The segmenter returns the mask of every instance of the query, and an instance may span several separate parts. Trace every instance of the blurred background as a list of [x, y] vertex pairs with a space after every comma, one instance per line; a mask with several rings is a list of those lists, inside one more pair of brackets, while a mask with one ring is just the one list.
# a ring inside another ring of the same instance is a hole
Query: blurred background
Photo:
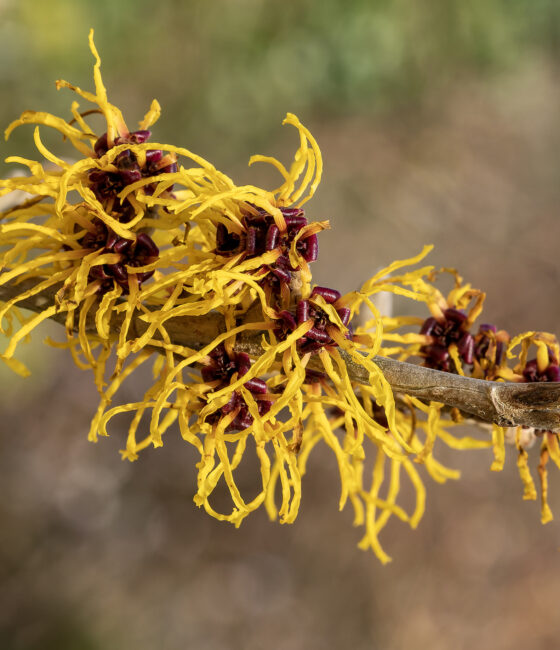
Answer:
[[[457, 267], [470, 282], [488, 292], [485, 319], [514, 333], [534, 328], [559, 333], [558, 207], [560, 203], [560, 3], [555, 0], [293, 0], [134, 1], [0, 0], [0, 123], [5, 126], [27, 108], [69, 116], [70, 93], [54, 89], [54, 80], [62, 77], [88, 90], [93, 86], [87, 33], [94, 26], [109, 95], [133, 125], [156, 96], [164, 115], [154, 129], [154, 140], [183, 145], [203, 155], [240, 182], [276, 182], [264, 169], [245, 166], [251, 153], [271, 153], [289, 162], [298, 142], [293, 131], [279, 125], [287, 111], [295, 112], [318, 139], [325, 159], [324, 180], [307, 213], [315, 219], [330, 218], [334, 230], [321, 234], [321, 255], [313, 270], [316, 282], [349, 291], [392, 259], [413, 256], [426, 243], [436, 244], [431, 263]], [[250, 516], [239, 530], [211, 519], [193, 505], [195, 453], [169, 433], [162, 449], [148, 451], [133, 465], [119, 460], [125, 432], [93, 445], [86, 441], [89, 420], [98, 402], [90, 377], [76, 369], [65, 355], [42, 346], [38, 338], [23, 355], [34, 375], [23, 381], [0, 368], [0, 647], [4, 650], [198, 649], [295, 650], [351, 647], [355, 650], [558, 648], [560, 479], [552, 470], [550, 504], [558, 519], [542, 527], [537, 503], [523, 502], [513, 453], [502, 475], [489, 473], [490, 452], [439, 452], [441, 459], [463, 471], [462, 481], [442, 486], [428, 483], [428, 511], [415, 533], [397, 522], [389, 525], [381, 539], [394, 561], [383, 568], [374, 556], [356, 549], [362, 531], [353, 529], [351, 511], [337, 512], [339, 485], [334, 459], [325, 449], [314, 454], [305, 481], [301, 515], [292, 527], [269, 523], [263, 511]], [[35, 156], [31, 129], [21, 128], [0, 149], [1, 155]], [[57, 334], [55, 325], [43, 328], [44, 336]], [[250, 490], [253, 478], [248, 472], [243, 484]]]

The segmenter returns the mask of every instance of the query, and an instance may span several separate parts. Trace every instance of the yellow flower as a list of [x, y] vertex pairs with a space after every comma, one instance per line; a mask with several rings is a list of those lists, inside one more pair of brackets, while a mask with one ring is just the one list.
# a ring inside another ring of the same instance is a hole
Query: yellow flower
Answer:
[[[454, 429], [462, 414], [445, 415], [442, 404], [402, 395], [396, 400], [374, 357], [379, 354], [421, 359], [431, 368], [488, 379], [553, 380], [560, 378], [558, 345], [549, 335], [528, 333], [512, 340], [508, 352], [521, 343], [517, 367], [510, 371], [504, 351], [510, 336], [486, 324], [474, 335], [469, 331], [481, 311], [485, 295], [467, 284], [451, 269], [456, 284], [446, 298], [431, 284], [437, 275], [431, 265], [413, 269], [432, 249], [428, 246], [414, 258], [396, 261], [364, 283], [360, 290], [342, 296], [335, 288], [314, 286], [310, 265], [318, 256], [318, 234], [330, 224], [309, 220], [302, 206], [314, 195], [322, 175], [322, 154], [313, 136], [295, 115], [289, 113], [284, 122], [296, 128], [300, 144], [289, 167], [270, 156], [253, 156], [249, 163], [268, 162], [280, 173], [283, 182], [273, 191], [250, 185], [241, 186], [198, 155], [180, 146], [150, 142], [150, 129], [161, 113], [155, 99], [136, 131], [129, 131], [120, 110], [108, 101], [91, 32], [95, 93], [84, 91], [64, 81], [57, 82], [94, 106], [83, 113], [74, 101], [71, 122], [46, 113], [28, 111], [6, 129], [6, 136], [22, 124], [35, 124], [34, 141], [46, 163], [14, 157], [7, 160], [28, 167], [29, 175], [0, 180], [0, 196], [23, 190], [30, 198], [0, 216], [0, 286], [20, 289], [0, 305], [0, 323], [10, 338], [1, 358], [18, 373], [27, 371], [14, 357], [17, 347], [44, 319], [64, 316], [67, 340], [53, 345], [69, 348], [80, 368], [91, 369], [101, 398], [88, 435], [92, 442], [107, 434], [111, 419], [128, 413], [130, 421], [123, 458], [133, 461], [144, 448], [161, 446], [172, 425], [198, 451], [196, 504], [218, 519], [239, 525], [246, 516], [263, 505], [272, 519], [291, 524], [298, 514], [307, 460], [317, 444], [324, 442], [336, 456], [341, 485], [340, 508], [351, 502], [355, 525], [365, 527], [360, 548], [371, 548], [383, 563], [390, 560], [378, 537], [392, 515], [416, 528], [425, 508], [422, 468], [437, 482], [458, 478], [458, 472], [443, 466], [434, 455], [441, 444], [456, 449], [494, 448], [493, 470], [503, 467], [506, 431], [494, 426], [491, 440], [456, 436]], [[427, 305], [429, 318], [380, 315], [373, 297], [386, 291]], [[543, 521], [549, 520], [546, 465], [549, 458], [559, 465], [558, 434], [544, 431], [539, 467]], [[146, 362], [153, 362], [152, 380], [135, 402], [119, 404], [119, 389]], [[40, 126], [53, 127], [72, 143], [80, 156], [74, 163], [53, 154], [41, 141]], [[242, 458], [254, 452], [260, 468], [258, 494], [246, 497], [235, 480]], [[519, 429], [515, 435], [526, 499], [537, 495], [527, 465], [527, 455]], [[410, 513], [398, 502], [403, 476], [412, 484], [417, 499]], [[213, 503], [214, 491], [223, 482], [231, 497], [231, 508], [220, 513]], [[36, 314], [25, 318], [17, 306], [36, 296], [50, 296]], [[96, 135], [85, 119], [95, 112], [104, 117], [104, 132]], [[185, 344], [176, 335], [187, 322], [201, 335]], [[537, 359], [527, 362], [528, 348], [537, 345]], [[349, 372], [349, 364], [361, 369], [360, 382]], [[111, 371], [107, 366], [114, 352], [117, 360]], [[366, 321], [354, 331], [351, 322]]]
[[[384, 346], [380, 348], [383, 355], [397, 355], [401, 361], [413, 357], [422, 357], [426, 366], [479, 379], [522, 382], [545, 381], [560, 381], [560, 347], [555, 336], [544, 332], [525, 332], [511, 339], [507, 332], [487, 323], [479, 326], [478, 333], [473, 335], [470, 330], [482, 311], [485, 294], [463, 282], [462, 278], [453, 269], [443, 269], [453, 275], [456, 284], [446, 298], [434, 287], [425, 283], [420, 275], [424, 274], [431, 280], [437, 276], [432, 269], [428, 268], [413, 273], [417, 296], [408, 295], [426, 303], [431, 315], [425, 320], [413, 317], [380, 318], [384, 331], [377, 334], [384, 342], [398, 343], [393, 347]], [[547, 463], [551, 457], [560, 468], [558, 451], [558, 432], [540, 431], [521, 426], [505, 429], [495, 424], [491, 427], [493, 455], [492, 471], [502, 471], [505, 461], [505, 443], [509, 442], [517, 447], [518, 453], [517, 465], [524, 488], [524, 499], [536, 500], [537, 492], [528, 464], [529, 458], [528, 449], [538, 437], [542, 440], [538, 468], [541, 497], [541, 519], [544, 524], [553, 518], [548, 504]], [[448, 432], [436, 434], [433, 429], [419, 458], [425, 457], [427, 447], [432, 447], [438, 437], [446, 437], [448, 442], [453, 440]], [[360, 341], [371, 346], [372, 335], [367, 333], [367, 327], [358, 329]], [[490, 445], [470, 438], [465, 444], [466, 449]], [[527, 360], [532, 345], [537, 349], [535, 359]], [[420, 326], [420, 332], [398, 330]], [[508, 366], [508, 359], [517, 361], [513, 368]], [[417, 402], [417, 406], [421, 411], [423, 406]], [[519, 347], [517, 354], [513, 351]]]
[[[119, 109], [108, 102], [100, 71], [100, 62], [91, 32], [90, 46], [96, 61], [94, 68], [95, 93], [86, 92], [64, 81], [57, 82], [57, 88], [69, 88], [97, 107], [80, 114], [77, 101], [72, 104], [73, 119], [69, 122], [44, 112], [27, 111], [6, 129], [6, 138], [17, 126], [36, 123], [33, 140], [47, 164], [11, 156], [7, 161], [27, 166], [29, 175], [0, 180], [0, 196], [20, 189], [32, 197], [3, 214], [0, 230], [1, 269], [0, 286], [9, 282], [22, 283], [24, 290], [2, 306], [0, 320], [18, 318], [17, 303], [57, 286], [56, 302], [26, 321], [12, 337], [1, 358], [15, 370], [26, 375], [26, 369], [13, 356], [20, 341], [42, 321], [56, 314], [66, 313], [66, 329], [71, 349], [79, 366], [97, 366], [92, 350], [99, 341], [109, 343], [109, 325], [113, 312], [124, 313], [118, 347], [119, 355], [124, 358], [127, 354], [126, 339], [132, 316], [139, 304], [150, 304], [142, 297], [143, 285], [157, 269], [168, 265], [170, 256], [174, 259], [186, 254], [184, 248], [160, 254], [159, 246], [166, 246], [178, 221], [164, 212], [157, 213], [146, 206], [145, 197], [150, 193], [171, 197], [171, 187], [167, 179], [176, 169], [176, 152], [167, 150], [156, 144], [144, 144], [151, 134], [147, 129], [159, 118], [160, 108], [155, 100], [136, 131], [129, 131]], [[73, 163], [58, 157], [42, 144], [39, 126], [53, 127], [72, 143], [81, 157]], [[86, 122], [84, 117], [92, 113], [100, 113], [106, 121], [106, 132], [98, 137]], [[212, 166], [193, 154], [201, 168], [213, 170]], [[69, 195], [76, 192], [80, 200], [71, 203]], [[78, 358], [77, 344], [85, 358], [84, 362]], [[153, 239], [151, 235], [156, 220], [158, 230]], [[78, 342], [72, 336], [75, 329], [79, 331]]]

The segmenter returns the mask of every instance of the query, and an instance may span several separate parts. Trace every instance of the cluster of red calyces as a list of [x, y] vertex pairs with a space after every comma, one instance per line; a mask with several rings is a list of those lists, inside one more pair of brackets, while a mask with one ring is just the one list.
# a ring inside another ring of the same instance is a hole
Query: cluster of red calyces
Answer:
[[473, 336], [467, 330], [467, 317], [463, 310], [448, 308], [443, 311], [443, 315], [439, 320], [432, 316], [423, 323], [420, 333], [430, 337], [431, 341], [420, 348], [420, 353], [425, 358], [424, 365], [428, 367], [448, 372], [454, 372], [454, 365], [449, 353], [449, 347], [454, 343], [457, 347], [458, 353], [463, 362], [469, 365], [473, 363], [475, 344]]
[[472, 371], [475, 376], [483, 377], [490, 380], [498, 379], [500, 366], [510, 337], [505, 330], [499, 330], [492, 324], [481, 324], [477, 333], [473, 335], [469, 331], [469, 324], [467, 314], [462, 310], [447, 307], [440, 318], [432, 317], [425, 320], [419, 332], [430, 340], [420, 348], [420, 353], [424, 358], [424, 366], [447, 372], [458, 372], [449, 352], [450, 345], [455, 345], [461, 362], [468, 366], [473, 366]]
[[[275, 335], [282, 341], [299, 326], [306, 322], [312, 321], [313, 325], [304, 336], [299, 339], [297, 345], [301, 353], [316, 352], [325, 346], [332, 346], [336, 344], [328, 332], [327, 327], [335, 327], [326, 314], [320, 307], [313, 303], [314, 296], [321, 296], [327, 304], [335, 304], [342, 295], [336, 290], [324, 287], [314, 287], [309, 300], [299, 300], [296, 305], [295, 314], [288, 310], [283, 310], [278, 313], [277, 326], [274, 330]], [[344, 326], [348, 326], [350, 318], [350, 308], [340, 307], [335, 309]], [[351, 337], [350, 329], [345, 336]]]
[[508, 333], [504, 331], [498, 332], [496, 326], [489, 324], [480, 324], [478, 333], [475, 335], [474, 358], [486, 368], [495, 368], [499, 366], [505, 351], [506, 343], [509, 339]]
[[[209, 354], [210, 362], [202, 367], [201, 373], [204, 381], [208, 383], [215, 383], [214, 390], [218, 390], [230, 384], [234, 375], [240, 377], [246, 374], [250, 368], [251, 364], [249, 355], [241, 352], [233, 352], [230, 356], [222, 343]], [[211, 424], [215, 424], [225, 415], [235, 413], [234, 418], [227, 428], [227, 431], [242, 430], [247, 428], [253, 424], [253, 417], [240, 391], [234, 391], [228, 403], [209, 416], [208, 420]], [[266, 383], [257, 377], [246, 380], [244, 386], [256, 400], [259, 415], [264, 415], [271, 409], [272, 401], [263, 397], [269, 392]]]
[[538, 359], [533, 359], [527, 362], [522, 372], [524, 378], [526, 382], [556, 382], [560, 381], [560, 370], [556, 356], [549, 349], [548, 354], [548, 364], [544, 367], [539, 367]]
[[[295, 276], [301, 269], [301, 265], [293, 266], [290, 260], [290, 252], [295, 240], [295, 249], [307, 264], [316, 261], [318, 257], [318, 241], [316, 233], [300, 232], [309, 224], [301, 208], [279, 208], [286, 224], [284, 231], [279, 228], [272, 215], [253, 205], [251, 214], [244, 215], [242, 219], [244, 229], [242, 233], [230, 232], [224, 224], [217, 224], [215, 254], [226, 256], [243, 255], [247, 258], [257, 257], [271, 251], [279, 251], [279, 255], [273, 263], [262, 266], [260, 284], [268, 287], [273, 305], [279, 309], [276, 315], [274, 332], [278, 339], [284, 340], [303, 323], [311, 322], [312, 326], [296, 343], [301, 354], [317, 352], [324, 347], [337, 345], [328, 332], [329, 327], [337, 327], [329, 319], [328, 314], [312, 299], [321, 296], [327, 304], [334, 306], [344, 328], [348, 327], [351, 313], [349, 308], [334, 305], [342, 295], [336, 290], [323, 287], [315, 287], [309, 299], [298, 299], [297, 284], [293, 283]], [[242, 417], [250, 417], [241, 397], [235, 395], [228, 406], [229, 412], [240, 405], [240, 414], [235, 417], [234, 425], [239, 428]], [[325, 374], [307, 369], [305, 383], [311, 384], [325, 379]], [[292, 291], [289, 309], [280, 309], [279, 305], [286, 305], [286, 295]], [[263, 406], [262, 400], [257, 403], [266, 413], [271, 405]], [[352, 335], [349, 327], [345, 334], [349, 339]], [[211, 371], [204, 369], [206, 375]]]
[[[244, 253], [247, 258], [255, 257], [276, 249], [280, 249], [281, 254], [273, 264], [268, 265], [264, 268], [269, 271], [265, 280], [278, 290], [281, 284], [290, 284], [294, 272], [299, 271], [299, 267], [292, 267], [289, 258], [289, 252], [292, 244], [297, 235], [308, 222], [301, 208], [280, 208], [286, 223], [286, 231], [280, 231], [272, 216], [259, 208], [258, 214], [251, 214], [243, 217], [245, 230], [242, 234], [230, 233], [223, 224], [218, 224], [216, 236], [216, 254], [228, 256]], [[295, 248], [305, 261], [314, 262], [318, 256], [318, 242], [316, 234], [312, 234], [298, 240]]]
[[139, 285], [153, 275], [153, 270], [139, 273], [129, 274], [126, 267], [133, 267], [137, 268], [154, 262], [159, 257], [159, 249], [147, 233], [140, 233], [136, 236], [136, 240], [126, 239], [118, 236], [97, 217], [92, 222], [92, 230], [85, 234], [79, 242], [84, 249], [100, 250], [104, 253], [116, 253], [120, 255], [120, 261], [116, 263], [93, 266], [88, 277], [89, 281], [101, 280], [99, 292], [104, 293], [112, 289], [116, 283], [122, 287], [125, 294], [129, 292], [129, 278], [134, 277]]
[[[115, 158], [113, 163], [117, 169], [116, 171], [93, 170], [89, 172], [90, 187], [99, 201], [119, 215], [121, 221], [127, 221], [132, 217], [133, 213], [132, 207], [126, 199], [122, 203], [118, 199], [118, 194], [127, 186], [144, 178], [155, 176], [165, 173], [173, 173], [177, 171], [176, 158], [174, 154], [164, 155], [162, 151], [157, 149], [145, 151], [145, 161], [141, 166], [137, 157], [131, 150], [125, 149]], [[151, 135], [150, 130], [140, 130], [115, 138], [113, 146], [125, 144], [141, 144], [147, 141]], [[106, 132], [95, 143], [94, 150], [98, 158], [106, 154], [109, 148]], [[155, 184], [148, 184], [142, 188], [148, 195], [155, 190]], [[166, 191], [171, 191], [171, 187]]]

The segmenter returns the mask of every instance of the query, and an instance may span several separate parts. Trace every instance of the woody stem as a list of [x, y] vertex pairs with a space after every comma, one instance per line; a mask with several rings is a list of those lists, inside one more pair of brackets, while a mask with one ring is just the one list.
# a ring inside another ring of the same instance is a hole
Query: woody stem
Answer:
[[[541, 429], [560, 429], [560, 383], [519, 383], [486, 381], [444, 372], [383, 357], [377, 356], [372, 359], [380, 368], [394, 392], [406, 394], [427, 401], [436, 401], [458, 409], [463, 413], [483, 422], [507, 426], [525, 425]], [[212, 342], [217, 336], [225, 331], [225, 324], [220, 314], [212, 313], [204, 316], [171, 318], [165, 322], [166, 330], [173, 344], [196, 349], [200, 349]], [[55, 296], [61, 285], [56, 285], [16, 303], [19, 307], [38, 312], [55, 303]], [[236, 349], [257, 357], [263, 352], [260, 343], [262, 332], [252, 331], [236, 338]], [[10, 301], [34, 286], [34, 280], [23, 280], [17, 284], [13, 282], [0, 285], [0, 301]], [[344, 351], [340, 351], [352, 380], [361, 383], [370, 383], [367, 369], [351, 359]], [[131, 336], [139, 337], [149, 325], [136, 316], [130, 329]], [[113, 314], [110, 326], [112, 332], [118, 333], [123, 319], [123, 313]], [[90, 311], [85, 328], [93, 334], [96, 330], [94, 317]], [[52, 319], [60, 323], [65, 322], [65, 312], [53, 314]], [[312, 357], [309, 366], [321, 369], [320, 362]]]

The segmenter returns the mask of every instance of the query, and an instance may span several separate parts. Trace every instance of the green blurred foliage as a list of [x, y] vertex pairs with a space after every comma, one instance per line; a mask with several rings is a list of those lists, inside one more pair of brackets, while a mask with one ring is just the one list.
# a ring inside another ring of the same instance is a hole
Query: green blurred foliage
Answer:
[[[154, 95], [160, 99], [165, 113], [156, 137], [207, 149], [208, 154], [219, 155], [224, 164], [243, 157], [270, 136], [287, 110], [296, 112], [304, 119], [379, 112], [420, 106], [425, 94], [471, 74], [493, 74], [536, 57], [558, 58], [560, 50], [560, 3], [555, 0], [360, 0], [303, 0], [284, 2], [269, 0], [170, 0], [156, 4], [147, 0], [48, 0], [0, 0], [0, 82], [3, 89], [0, 117], [4, 125], [29, 108], [67, 112], [69, 97], [57, 97], [52, 82], [60, 76], [87, 88], [91, 87], [91, 58], [86, 43], [88, 29], [94, 26], [105, 78], [112, 100], [123, 107], [130, 120], [138, 120]], [[32, 151], [28, 135], [17, 131], [7, 153]]]

